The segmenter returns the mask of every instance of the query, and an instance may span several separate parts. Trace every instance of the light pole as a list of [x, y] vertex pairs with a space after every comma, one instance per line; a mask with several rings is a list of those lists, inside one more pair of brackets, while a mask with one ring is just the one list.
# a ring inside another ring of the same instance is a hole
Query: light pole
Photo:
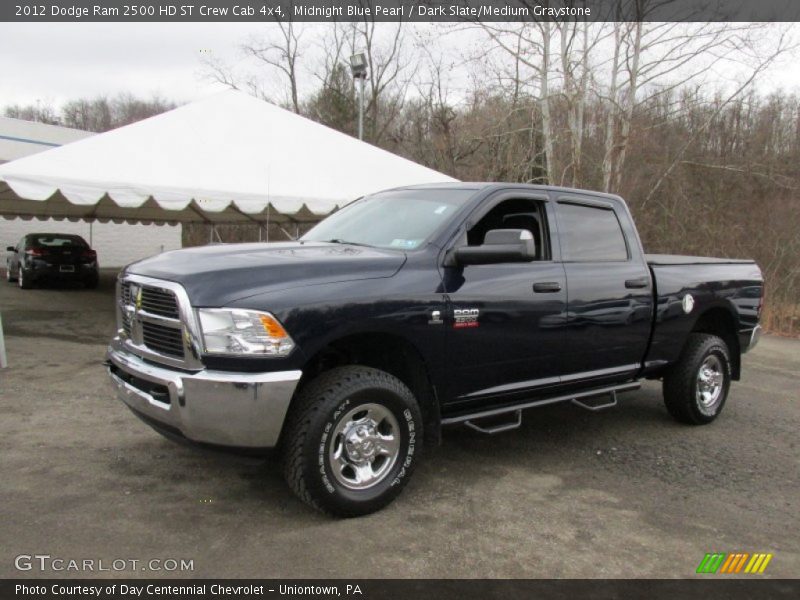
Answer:
[[350, 65], [352, 74], [355, 80], [360, 80], [359, 105], [358, 136], [360, 140], [363, 140], [363, 123], [364, 101], [364, 94], [365, 82], [367, 75], [367, 63], [365, 53], [358, 53], [350, 57]]

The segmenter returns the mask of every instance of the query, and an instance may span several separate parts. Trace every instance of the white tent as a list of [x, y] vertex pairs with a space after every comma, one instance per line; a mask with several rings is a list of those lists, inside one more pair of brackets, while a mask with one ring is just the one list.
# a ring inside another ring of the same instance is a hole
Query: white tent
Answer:
[[0, 215], [11, 217], [59, 218], [154, 223], [200, 222], [217, 223], [284, 221], [288, 216], [297, 221], [315, 220], [357, 197], [383, 189], [410, 184], [448, 182], [454, 179], [238, 91], [226, 91], [140, 122], [47, 151], [0, 165]]

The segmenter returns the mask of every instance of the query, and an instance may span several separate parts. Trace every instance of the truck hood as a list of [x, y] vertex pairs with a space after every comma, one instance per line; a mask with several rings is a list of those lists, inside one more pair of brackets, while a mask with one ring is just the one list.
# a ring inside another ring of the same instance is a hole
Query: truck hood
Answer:
[[407, 258], [403, 252], [343, 244], [312, 242], [281, 242], [214, 245], [167, 252], [129, 265], [124, 272], [181, 283], [186, 290], [193, 305], [200, 307], [217, 307], [258, 294], [318, 284], [391, 277], [401, 268]]

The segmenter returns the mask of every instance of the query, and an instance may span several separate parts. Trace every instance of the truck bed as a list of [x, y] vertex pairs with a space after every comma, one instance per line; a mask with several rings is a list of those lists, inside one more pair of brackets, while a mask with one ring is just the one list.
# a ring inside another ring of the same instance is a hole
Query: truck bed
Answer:
[[754, 264], [754, 261], [750, 259], [735, 259], [678, 255], [656, 254], [645, 254], [646, 262], [650, 265], [691, 265], [714, 264]]

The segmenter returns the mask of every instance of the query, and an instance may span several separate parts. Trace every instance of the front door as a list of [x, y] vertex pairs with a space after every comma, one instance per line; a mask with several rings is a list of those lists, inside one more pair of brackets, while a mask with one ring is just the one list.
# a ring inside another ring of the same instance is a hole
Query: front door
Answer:
[[563, 346], [563, 328], [566, 311], [566, 280], [563, 264], [553, 261], [548, 222], [551, 217], [546, 200], [532, 198], [503, 196], [489, 205], [488, 210], [466, 234], [468, 245], [480, 245], [487, 231], [494, 229], [529, 229], [533, 235], [537, 248], [537, 260], [532, 262], [444, 267], [443, 278], [447, 304], [447, 359], [451, 375], [451, 383], [444, 411], [449, 414], [480, 409], [531, 395], [532, 391], [559, 384], [559, 361]]

